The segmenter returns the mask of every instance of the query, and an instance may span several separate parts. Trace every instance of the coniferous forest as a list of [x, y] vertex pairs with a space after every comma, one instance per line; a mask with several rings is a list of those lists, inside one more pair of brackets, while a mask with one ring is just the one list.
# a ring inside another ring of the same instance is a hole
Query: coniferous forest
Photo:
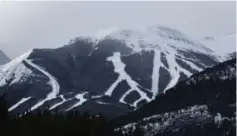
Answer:
[[[3, 136], [55, 136], [53, 135], [60, 136], [125, 136], [121, 132], [117, 131], [113, 131], [113, 125], [107, 121], [103, 115], [91, 115], [88, 113], [80, 113], [76, 111], [72, 111], [65, 114], [52, 113], [47, 110], [43, 110], [32, 113], [33, 112], [28, 112], [23, 115], [18, 114], [17, 116], [13, 116], [9, 115], [7, 106], [3, 96], [0, 99], [0, 125], [1, 131], [0, 135]], [[138, 126], [135, 131], [130, 134], [126, 134], [126, 136], [142, 136], [143, 134], [142, 130]]]

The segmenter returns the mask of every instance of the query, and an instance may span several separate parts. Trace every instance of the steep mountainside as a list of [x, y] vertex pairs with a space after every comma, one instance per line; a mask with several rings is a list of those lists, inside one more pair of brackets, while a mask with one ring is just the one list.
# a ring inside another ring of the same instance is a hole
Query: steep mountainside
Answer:
[[46, 107], [53, 111], [56, 110], [63, 112], [73, 110], [88, 111], [96, 113], [101, 112], [109, 117], [113, 117], [131, 111], [148, 102], [154, 99], [157, 94], [161, 94], [181, 81], [188, 78], [193, 74], [201, 71], [220, 62], [214, 52], [203, 45], [187, 37], [177, 30], [161, 26], [155, 26], [142, 29], [111, 29], [102, 31], [91, 37], [80, 37], [73, 40], [66, 46], [56, 49], [33, 49], [7, 64], [3, 66], [0, 72], [0, 84], [2, 91], [7, 93], [8, 103], [10, 107], [9, 109], [12, 113], [21, 112], [28, 110], [34, 110]]
[[127, 134], [130, 131], [134, 131], [136, 126], [139, 124], [144, 131], [146, 135], [152, 136], [157, 135], [167, 136], [171, 134], [179, 136], [198, 135], [228, 135], [231, 131], [235, 130], [236, 94], [236, 59], [232, 59], [211, 68], [209, 68], [202, 72], [194, 75], [170, 89], [164, 94], [157, 96], [155, 100], [145, 105], [141, 108], [135, 111], [114, 120], [115, 124], [118, 126], [117, 131], [120, 130]]

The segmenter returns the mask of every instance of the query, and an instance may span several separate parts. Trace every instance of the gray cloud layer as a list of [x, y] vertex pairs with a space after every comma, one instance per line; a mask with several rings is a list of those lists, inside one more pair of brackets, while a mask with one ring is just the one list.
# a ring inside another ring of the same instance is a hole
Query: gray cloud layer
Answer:
[[52, 48], [61, 46], [73, 38], [82, 35], [87, 35], [99, 29], [117, 26], [120, 27], [127, 27], [135, 25], [149, 25], [160, 24], [176, 28], [186, 33], [186, 34], [198, 37], [213, 35], [223, 35], [231, 32], [235, 32], [236, 17], [235, 12], [235, 2], [2, 2], [0, 5], [0, 48], [8, 53], [9, 57], [15, 57], [21, 54], [31, 48]]

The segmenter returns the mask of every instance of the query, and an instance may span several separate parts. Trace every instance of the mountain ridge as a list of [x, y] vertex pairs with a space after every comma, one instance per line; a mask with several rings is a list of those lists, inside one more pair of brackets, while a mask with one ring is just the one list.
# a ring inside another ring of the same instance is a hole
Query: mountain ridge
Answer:
[[[0, 77], [1, 89], [7, 90], [9, 103], [12, 112], [23, 112], [29, 108], [32, 110], [49, 107], [52, 111], [58, 108], [60, 112], [64, 112], [68, 109], [73, 110], [92, 110], [92, 112], [101, 112], [113, 117], [135, 109], [155, 98], [156, 94], [161, 94], [182, 80], [186, 79], [194, 73], [200, 72], [201, 70], [219, 63], [218, 57], [209, 49], [200, 44], [189, 39], [181, 33], [165, 27], [159, 28], [152, 28], [142, 41], [136, 33], [125, 36], [122, 32], [122, 39], [117, 38], [117, 32], [114, 38], [103, 37], [98, 40], [94, 40], [87, 37], [84, 38], [80, 37], [73, 40], [67, 45], [56, 49], [34, 49], [8, 64], [0, 72]], [[156, 42], [152, 44], [150, 42], [157, 36]], [[21, 91], [21, 94], [17, 96], [15, 93]], [[141, 32], [140, 36], [145, 35]], [[96, 104], [96, 108], [92, 107]], [[148, 37], [153, 34], [151, 38]]]
[[[236, 78], [236, 58], [229, 60], [219, 64], [211, 68], [208, 68], [201, 72], [193, 75], [189, 78], [179, 83], [175, 86], [170, 89], [165, 93], [161, 95], [158, 95], [156, 99], [145, 105], [136, 111], [126, 114], [128, 115], [123, 115], [117, 118], [114, 122], [119, 126], [121, 122], [125, 121], [126, 122], [138, 120], [147, 117], [166, 112], [175, 111], [179, 109], [190, 107], [198, 105], [207, 105], [207, 106], [211, 105], [216, 108], [220, 110], [224, 106], [219, 104], [232, 104], [236, 101], [235, 97], [235, 93], [236, 88], [235, 84]], [[186, 99], [180, 100], [184, 95]], [[172, 99], [168, 97], [176, 97], [178, 98]], [[170, 103], [169, 100], [173, 100]], [[160, 104], [165, 104], [163, 106]], [[128, 119], [123, 119], [126, 117]]]
[[[150, 102], [139, 109], [126, 115], [121, 116], [116, 119], [112, 121], [116, 127], [115, 131], [120, 131], [124, 134], [132, 132], [136, 129], [134, 128], [139, 125], [145, 134], [150, 136], [159, 135], [167, 135], [174, 134], [178, 136], [184, 135], [184, 136], [192, 134], [199, 135], [210, 135], [216, 133], [215, 135], [222, 135], [217, 129], [224, 126], [229, 129], [224, 129], [227, 135], [231, 129], [235, 129], [235, 114], [236, 100], [235, 96], [236, 92], [236, 59], [232, 59], [215, 66], [207, 69], [197, 74], [195, 74], [190, 78], [186, 80], [181, 82], [174, 87], [169, 90], [163, 95], [157, 96], [156, 100]], [[215, 125], [213, 129], [207, 130], [204, 128]], [[188, 131], [187, 128], [191, 128], [195, 127], [195, 130]], [[179, 100], [185, 97], [182, 102]], [[227, 123], [228, 121], [228, 125], [223, 123]], [[171, 98], [178, 97], [175, 99]]]

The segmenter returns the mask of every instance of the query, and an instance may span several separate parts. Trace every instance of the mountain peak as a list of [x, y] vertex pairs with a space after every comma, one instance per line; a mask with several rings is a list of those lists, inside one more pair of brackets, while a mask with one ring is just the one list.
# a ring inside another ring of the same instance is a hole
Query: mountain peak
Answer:
[[77, 38], [71, 41], [70, 43], [74, 42], [78, 40], [85, 40], [93, 43], [95, 47], [99, 42], [110, 39], [111, 40], [119, 41], [120, 42], [125, 43], [128, 48], [132, 49], [133, 53], [144, 51], [152, 51], [156, 50], [165, 51], [170, 50], [170, 48], [172, 48], [171, 50], [195, 51], [202, 53], [204, 53], [213, 54], [212, 50], [211, 50], [207, 48], [203, 45], [180, 32], [179, 30], [161, 25], [152, 25], [150, 26], [136, 26], [128, 28], [124, 27], [125, 28], [117, 27], [112, 27], [105, 29], [103, 29], [99, 30], [90, 36], [80, 37]]
[[[48, 104], [52, 110], [56, 107], [60, 108], [61, 112], [65, 112], [69, 110], [78, 110], [82, 108], [85, 110], [93, 105], [98, 105], [97, 109], [89, 109], [95, 112], [101, 111], [111, 117], [136, 108], [154, 99], [157, 94], [161, 94], [181, 81], [200, 71], [205, 68], [212, 66], [219, 62], [212, 56], [212, 52], [199, 43], [192, 40], [177, 30], [163, 26], [155, 26], [125, 29], [115, 28], [111, 28], [97, 32], [97, 37], [93, 36], [87, 37], [79, 37], [73, 40], [66, 46], [56, 49], [37, 49], [31, 50], [9, 63], [5, 65], [0, 70], [0, 88], [9, 88], [8, 93], [14, 95], [16, 91], [23, 95], [15, 97], [10, 103], [12, 112], [21, 112], [28, 108], [30, 103], [31, 110], [43, 108]], [[123, 111], [119, 113], [112, 113], [117, 110]], [[112, 108], [112, 110], [104, 110]]]

